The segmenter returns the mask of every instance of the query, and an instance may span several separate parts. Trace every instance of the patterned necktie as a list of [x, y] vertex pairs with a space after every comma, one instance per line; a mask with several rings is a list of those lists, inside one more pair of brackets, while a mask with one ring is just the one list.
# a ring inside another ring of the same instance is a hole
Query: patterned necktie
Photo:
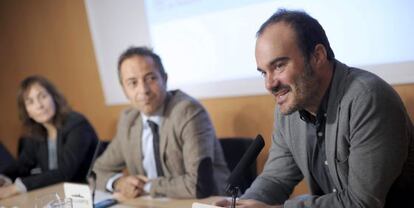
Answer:
[[164, 176], [164, 174], [162, 168], [160, 156], [160, 151], [159, 146], [160, 148], [159, 141], [159, 136], [158, 129], [158, 125], [152, 121], [149, 120], [147, 121], [151, 129], [153, 137], [153, 144], [154, 156], [156, 167], [158, 177], [160, 177]]

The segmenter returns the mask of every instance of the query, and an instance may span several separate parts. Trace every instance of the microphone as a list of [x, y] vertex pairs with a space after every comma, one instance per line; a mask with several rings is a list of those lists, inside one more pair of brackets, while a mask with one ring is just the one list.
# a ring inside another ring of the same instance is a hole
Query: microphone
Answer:
[[86, 178], [86, 179], [92, 190], [92, 204], [94, 204], [95, 193], [96, 187], [96, 174], [93, 170], [93, 167], [96, 160], [100, 151], [102, 144], [102, 143], [99, 139], [91, 161], [90, 166], [87, 173]]
[[103, 142], [99, 139], [98, 142], [92, 158], [91, 164], [87, 174], [86, 178], [90, 187], [92, 191], [91, 195], [93, 208], [105, 208], [109, 207], [118, 203], [119, 202], [115, 199], [111, 198], [100, 201], [96, 203], [95, 202], [96, 182], [96, 178], [97, 178], [96, 174], [93, 170], [94, 165], [98, 156], [101, 154], [108, 144], [108, 143]]
[[96, 175], [93, 170], [93, 167], [96, 160], [100, 151], [102, 144], [102, 143], [99, 139], [95, 149], [90, 165], [90, 166], [87, 172], [86, 179], [88, 179], [94, 175], [95, 175], [96, 178]]
[[261, 150], [263, 149], [264, 145], [264, 141], [263, 137], [259, 134], [244, 154], [241, 159], [232, 172], [227, 181], [228, 183], [227, 188], [226, 186], [226, 191], [234, 194], [234, 189], [238, 189], [238, 187], [240, 184], [241, 178], [243, 174], [248, 168], [256, 159]]

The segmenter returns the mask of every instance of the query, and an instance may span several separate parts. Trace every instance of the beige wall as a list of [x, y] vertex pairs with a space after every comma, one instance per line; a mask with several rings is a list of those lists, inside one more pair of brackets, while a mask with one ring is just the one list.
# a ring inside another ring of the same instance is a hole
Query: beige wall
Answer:
[[[83, 0], [28, 0], [24, 1], [2, 0], [0, 4], [0, 113], [0, 139], [12, 152], [16, 153], [16, 145], [20, 130], [20, 125], [17, 117], [16, 94], [19, 82], [25, 77], [32, 74], [42, 74], [54, 82], [67, 98], [73, 108], [85, 114], [95, 127], [100, 137], [105, 140], [110, 139], [114, 133], [118, 114], [124, 106], [109, 107], [105, 105], [86, 16]], [[270, 142], [270, 136], [272, 128], [274, 102], [269, 95], [255, 96], [201, 100], [210, 114], [219, 137], [240, 136], [255, 137], [257, 133], [261, 133], [265, 138], [267, 144], [265, 149], [259, 157], [259, 170], [261, 170], [265, 160]], [[395, 87], [402, 97], [412, 118], [414, 118], [414, 85], [402, 85]], [[303, 193], [307, 189], [302, 185], [296, 193]]]

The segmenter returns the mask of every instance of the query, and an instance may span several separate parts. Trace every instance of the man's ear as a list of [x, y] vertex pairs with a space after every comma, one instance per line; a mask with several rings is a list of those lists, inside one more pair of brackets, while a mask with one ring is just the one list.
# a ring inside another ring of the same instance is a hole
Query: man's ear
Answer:
[[312, 61], [314, 65], [314, 66], [318, 67], [325, 63], [327, 59], [327, 52], [325, 47], [321, 44], [317, 44], [314, 49], [312, 57]]
[[162, 75], [165, 85], [167, 84], [168, 76], [169, 75], [165, 73], [163, 77]]

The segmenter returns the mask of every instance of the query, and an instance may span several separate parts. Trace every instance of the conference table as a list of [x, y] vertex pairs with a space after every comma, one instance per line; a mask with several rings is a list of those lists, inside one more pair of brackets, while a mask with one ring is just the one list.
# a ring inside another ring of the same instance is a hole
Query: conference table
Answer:
[[[160, 198], [152, 198], [148, 196], [143, 196], [137, 198], [123, 201], [110, 207], [119, 208], [133, 207], [140, 208], [191, 208], [193, 203], [197, 202], [205, 204], [210, 204], [215, 201], [222, 198], [218, 196], [214, 196], [202, 199], [182, 199]], [[59, 183], [51, 186], [30, 191], [26, 193], [14, 196], [6, 199], [0, 200], [0, 208], [28, 208], [35, 207], [35, 203], [36, 199], [43, 196], [52, 194], [56, 193], [60, 195], [60, 196], [64, 196], [63, 187], [62, 189], [63, 183]]]

